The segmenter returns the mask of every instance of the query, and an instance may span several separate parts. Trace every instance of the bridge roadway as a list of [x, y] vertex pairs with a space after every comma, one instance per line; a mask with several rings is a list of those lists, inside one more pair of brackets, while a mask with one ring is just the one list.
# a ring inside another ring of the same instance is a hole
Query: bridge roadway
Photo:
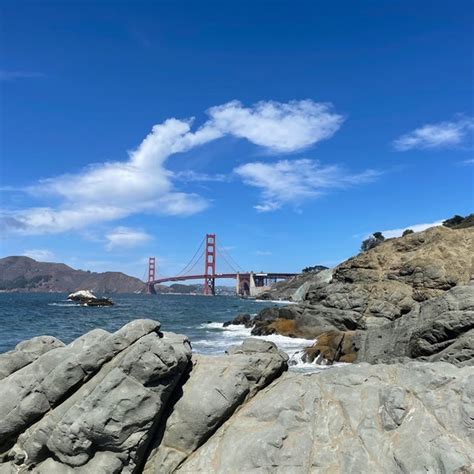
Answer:
[[[189, 280], [210, 278], [219, 279], [235, 279], [241, 276], [249, 275], [253, 272], [243, 272], [239, 273], [220, 273], [212, 275], [206, 275], [202, 274], [198, 275], [189, 275], [170, 277], [166, 277], [154, 280], [150, 283], [154, 285], [157, 284], [168, 282], [184, 281]], [[257, 273], [253, 273], [254, 276], [259, 277], [264, 277], [270, 279], [287, 279], [292, 277], [298, 275], [297, 273], [269, 273], [259, 272]]]

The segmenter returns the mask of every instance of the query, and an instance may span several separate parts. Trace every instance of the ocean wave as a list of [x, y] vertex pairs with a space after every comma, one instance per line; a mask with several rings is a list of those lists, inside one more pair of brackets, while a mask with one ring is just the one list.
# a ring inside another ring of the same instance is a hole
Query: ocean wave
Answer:
[[288, 355], [290, 359], [290, 363], [289, 370], [310, 374], [319, 372], [331, 368], [348, 365], [344, 363], [336, 363], [332, 365], [325, 365], [323, 360], [320, 364], [314, 362], [310, 363], [303, 362], [302, 357], [304, 349], [311, 346], [315, 343], [315, 339], [296, 338], [275, 334], [263, 336], [251, 336], [251, 328], [246, 328], [242, 325], [229, 325], [224, 327], [222, 322], [210, 322], [201, 324], [199, 328], [210, 329], [214, 331], [207, 331], [209, 338], [197, 340], [193, 342], [193, 348], [199, 352], [215, 355], [216, 354], [221, 354], [228, 348], [233, 345], [239, 345], [245, 338], [252, 337], [274, 343], [277, 347]]
[[66, 302], [62, 303], [52, 302], [54, 303], [49, 303], [46, 305], [50, 306], [67, 307], [81, 307], [82, 305], [74, 303], [68, 303]]

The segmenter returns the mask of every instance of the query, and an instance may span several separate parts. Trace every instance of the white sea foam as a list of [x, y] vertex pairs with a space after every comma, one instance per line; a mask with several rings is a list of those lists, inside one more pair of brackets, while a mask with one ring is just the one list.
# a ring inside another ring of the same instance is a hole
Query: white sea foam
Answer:
[[281, 335], [275, 334], [263, 336], [251, 336], [251, 328], [246, 328], [242, 325], [229, 325], [224, 328], [223, 323], [212, 322], [202, 324], [200, 328], [210, 329], [209, 336], [216, 335], [218, 336], [204, 339], [193, 341], [193, 346], [196, 350], [213, 354], [220, 354], [227, 348], [232, 345], [238, 345], [245, 339], [249, 337], [253, 337], [275, 343], [279, 349], [288, 354], [291, 361], [290, 370], [307, 373], [313, 373], [333, 367], [338, 367], [346, 364], [337, 363], [333, 365], [324, 365], [324, 361], [320, 361], [320, 364], [314, 363], [305, 363], [302, 359], [302, 353], [303, 349], [314, 344], [315, 340], [300, 338], [293, 338]]
[[287, 300], [262, 300], [256, 299], [255, 301], [259, 303], [270, 303], [286, 305], [291, 305], [298, 304], [298, 303], [293, 301]]

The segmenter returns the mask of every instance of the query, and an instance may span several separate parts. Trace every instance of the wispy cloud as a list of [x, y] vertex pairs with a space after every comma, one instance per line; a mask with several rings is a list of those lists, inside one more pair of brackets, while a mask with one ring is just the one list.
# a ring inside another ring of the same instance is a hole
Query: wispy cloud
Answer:
[[382, 231], [383, 237], [389, 238], [400, 237], [404, 231], [410, 229], [416, 232], [420, 232], [432, 227], [438, 226], [442, 225], [443, 221], [441, 220], [430, 223], [413, 224], [413, 225], [402, 228], [386, 230]]
[[464, 165], [474, 165], [474, 159], [466, 159], [468, 160], [464, 160], [459, 163], [459, 164]]
[[268, 256], [272, 255], [272, 253], [271, 251], [263, 250], [258, 250], [254, 252], [256, 253], [255, 254], [259, 256]]
[[43, 78], [47, 76], [40, 72], [17, 71], [12, 71], [0, 70], [0, 81], [10, 81], [18, 79], [32, 79]]
[[466, 138], [474, 128], [474, 118], [463, 118], [456, 121], [449, 121], [433, 124], [427, 124], [408, 133], [401, 136], [393, 142], [394, 148], [398, 151], [405, 151], [413, 149], [433, 149], [457, 146], [462, 144]]
[[45, 249], [33, 249], [29, 250], [24, 250], [23, 255], [31, 258], [38, 261], [49, 262], [54, 261], [55, 257], [55, 255], [52, 251]]
[[138, 246], [143, 244], [151, 240], [152, 236], [141, 230], [134, 229], [125, 227], [117, 227], [105, 235], [107, 242], [106, 246], [107, 250], [112, 250], [116, 248], [130, 248]]
[[[67, 174], [40, 181], [27, 190], [39, 199], [47, 197], [60, 199], [57, 207], [33, 207], [25, 209], [2, 211], [3, 229], [24, 234], [56, 233], [85, 228], [98, 223], [114, 221], [138, 213], [150, 213], [177, 216], [191, 215], [202, 211], [208, 207], [209, 201], [198, 194], [181, 192], [178, 188], [180, 176], [166, 168], [166, 161], [173, 155], [188, 151], [227, 135], [243, 138], [272, 151], [291, 152], [303, 149], [333, 135], [341, 125], [343, 117], [331, 111], [330, 105], [307, 100], [286, 103], [260, 102], [248, 109], [236, 100], [208, 110], [209, 119], [199, 128], [192, 130], [193, 119], [180, 120], [172, 118], [154, 126], [151, 132], [136, 149], [130, 152], [128, 160], [108, 162], [94, 165], [76, 174]], [[180, 175], [183, 181], [221, 179], [220, 175], [212, 176], [186, 171]]]
[[241, 177], [246, 184], [261, 189], [261, 202], [253, 207], [260, 212], [267, 212], [279, 209], [286, 204], [299, 204], [308, 199], [315, 198], [331, 189], [340, 188], [366, 183], [375, 180], [381, 173], [370, 169], [357, 174], [350, 174], [340, 167], [336, 165], [325, 166], [316, 161], [308, 159], [290, 160], [282, 160], [275, 163], [254, 162], [245, 164], [235, 169], [234, 172]]
[[224, 174], [210, 174], [198, 172], [191, 170], [186, 170], [184, 171], [176, 172], [173, 174], [173, 178], [178, 181], [187, 182], [223, 182], [229, 180], [228, 176]]

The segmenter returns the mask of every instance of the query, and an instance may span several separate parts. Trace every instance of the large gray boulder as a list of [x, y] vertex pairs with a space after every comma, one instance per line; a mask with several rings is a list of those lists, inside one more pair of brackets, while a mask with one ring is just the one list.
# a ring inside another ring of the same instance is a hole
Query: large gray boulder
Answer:
[[281, 374], [287, 367], [287, 355], [279, 351], [273, 343], [255, 339], [248, 339], [239, 347], [232, 348], [227, 356], [219, 357], [194, 356], [192, 370], [188, 379], [183, 386], [170, 416], [162, 427], [162, 432], [156, 441], [144, 470], [145, 474], [163, 474], [172, 472], [197, 448], [213, 434], [215, 430], [225, 422], [239, 406]]
[[358, 347], [357, 360], [373, 363], [386, 362], [408, 358], [430, 361], [446, 361], [458, 365], [472, 365], [474, 361], [474, 285], [457, 286], [439, 296], [424, 302], [404, 317], [378, 328], [372, 328], [367, 331], [357, 331], [354, 336], [354, 344]]
[[19, 343], [14, 350], [1, 354], [0, 355], [0, 380], [31, 363], [47, 352], [55, 348], [64, 347], [64, 343], [51, 336], [39, 336]]
[[450, 364], [411, 362], [405, 365], [374, 365], [362, 364], [332, 369], [308, 376], [292, 373], [285, 374], [250, 400], [225, 423], [178, 468], [177, 472], [188, 473], [280, 473], [284, 474], [373, 472], [378, 473], [463, 473], [472, 472], [474, 460], [473, 442], [474, 370], [470, 367], [458, 368]]
[[145, 335], [159, 331], [160, 323], [149, 320], [135, 320], [122, 328], [114, 334], [98, 329], [92, 331], [79, 338], [67, 346], [55, 348], [46, 352], [34, 361], [0, 381], [0, 452], [8, 448], [14, 440], [18, 434], [40, 418], [47, 412], [63, 401], [65, 397], [77, 388], [100, 369], [102, 365]]
[[143, 461], [144, 453], [150, 440], [160, 423], [161, 417], [169, 397], [185, 371], [191, 357], [191, 348], [188, 340], [183, 336], [150, 332], [125, 348], [67, 399], [19, 436], [16, 444], [9, 452], [10, 463], [25, 469], [35, 468], [39, 472], [72, 472], [101, 474], [118, 472], [133, 473]]

